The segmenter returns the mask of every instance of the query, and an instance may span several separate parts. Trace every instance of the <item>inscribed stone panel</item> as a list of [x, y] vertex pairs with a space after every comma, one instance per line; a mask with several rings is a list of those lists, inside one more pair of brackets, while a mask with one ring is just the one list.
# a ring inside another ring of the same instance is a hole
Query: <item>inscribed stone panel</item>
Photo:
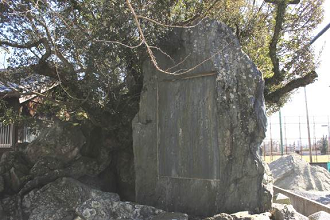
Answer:
[[162, 91], [158, 96], [158, 145], [159, 175], [176, 178], [220, 179], [218, 139], [217, 137], [216, 96], [215, 75], [212, 76], [205, 76], [188, 79], [178, 79], [171, 81], [160, 81], [158, 84], [158, 91]]

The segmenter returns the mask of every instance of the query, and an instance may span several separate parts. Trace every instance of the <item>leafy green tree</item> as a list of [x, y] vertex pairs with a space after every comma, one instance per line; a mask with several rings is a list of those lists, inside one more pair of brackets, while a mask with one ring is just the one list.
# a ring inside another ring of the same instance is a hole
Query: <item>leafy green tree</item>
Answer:
[[84, 1], [74, 0], [65, 1], [61, 0], [2, 0], [0, 6], [0, 47], [10, 51], [9, 68], [1, 72], [1, 83], [14, 82], [19, 83], [22, 79], [35, 74], [51, 78], [59, 84], [55, 93], [38, 94], [56, 109], [69, 113], [72, 120], [81, 119], [81, 115], [94, 125], [113, 131], [124, 127], [128, 129], [132, 120], [138, 109], [138, 103], [142, 85], [142, 62], [148, 57], [153, 58], [153, 54], [162, 38], [174, 27], [189, 26], [206, 17], [211, 17], [222, 21], [233, 28], [245, 52], [251, 57], [263, 74], [265, 81], [265, 97], [269, 112], [276, 111], [279, 106], [283, 105], [294, 90], [313, 82], [317, 76], [315, 72], [316, 65], [312, 49], [308, 44], [312, 31], [322, 20], [322, 0], [224, 0], [202, 1], [196, 0], [182, 1], [156, 0], [158, 1], [128, 0], [88, 0]]
[[265, 80], [265, 98], [268, 111], [271, 112], [277, 111], [287, 101], [290, 96], [297, 88], [305, 86], [313, 82], [317, 77], [315, 70], [317, 65], [313, 49], [309, 44], [313, 37], [313, 31], [323, 18], [323, 12], [322, 5], [325, 0], [279, 0], [251, 1], [248, 0], [244, 1], [223, 1], [227, 4], [220, 4], [218, 10], [215, 10], [213, 16], [223, 21], [232, 27], [241, 43], [243, 49], [252, 59], [261, 71]]
[[328, 143], [327, 136], [324, 137], [324, 135], [318, 142], [317, 144], [319, 149], [321, 150], [321, 154], [324, 155], [326, 155], [328, 152]]

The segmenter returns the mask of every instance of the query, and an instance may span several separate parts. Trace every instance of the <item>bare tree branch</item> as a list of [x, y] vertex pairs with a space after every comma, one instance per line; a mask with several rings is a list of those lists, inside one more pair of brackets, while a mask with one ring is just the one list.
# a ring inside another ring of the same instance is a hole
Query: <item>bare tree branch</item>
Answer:
[[36, 47], [43, 43], [43, 42], [45, 39], [46, 38], [42, 38], [36, 41], [30, 42], [23, 44], [19, 44], [14, 42], [4, 41], [0, 41], [0, 46], [8, 46], [18, 48], [24, 49], [28, 49], [34, 47]]
[[279, 60], [277, 56], [277, 45], [279, 41], [280, 37], [282, 33], [283, 25], [285, 18], [285, 13], [288, 5], [291, 4], [297, 4], [301, 1], [299, 0], [290, 0], [292, 1], [284, 0], [265, 0], [265, 2], [270, 3], [276, 4], [276, 11], [275, 26], [273, 34], [272, 39], [269, 46], [269, 55], [273, 65], [273, 70], [274, 74], [272, 77], [268, 78], [265, 79], [265, 83], [269, 86], [277, 84], [282, 81], [283, 81], [284, 77], [284, 70], [281, 70], [280, 67]]
[[[182, 75], [192, 71], [202, 65], [206, 62], [212, 59], [217, 55], [220, 53], [229, 46], [235, 42], [233, 41], [224, 47], [219, 49], [218, 51], [208, 58], [204, 60], [196, 65], [186, 70], [182, 71], [181, 70], [174, 72], [168, 72], [167, 70], [163, 70], [163, 69], [159, 67], [155, 56], [152, 50], [154, 47], [150, 46], [146, 40], [140, 23], [138, 19], [138, 16], [135, 11], [130, 2], [130, 0], [126, 0], [126, 2], [129, 8], [133, 15], [134, 19], [135, 22], [139, 32], [141, 40], [146, 47], [147, 48], [147, 52], [155, 68], [159, 71], [166, 74], [173, 75]], [[172, 69], [174, 67], [172, 67], [168, 69]]]
[[296, 79], [295, 79], [291, 81], [281, 88], [278, 89], [273, 92], [266, 94], [265, 93], [265, 98], [267, 101], [267, 103], [278, 103], [283, 96], [296, 89], [300, 87], [303, 87], [308, 85], [309, 84], [314, 82], [317, 77], [317, 74], [314, 70], [303, 77]]
[[300, 3], [300, 0], [288, 0], [290, 1], [286, 0], [266, 0], [264, 1], [268, 3], [279, 4], [285, 2], [288, 4], [296, 4]]
[[104, 40], [100, 40], [94, 39], [91, 41], [105, 43], [118, 44], [125, 47], [132, 49], [135, 49], [141, 46], [142, 44], [143, 46], [144, 41], [141, 40], [139, 44], [135, 45], [131, 46], [133, 45], [128, 45], [123, 43], [119, 41]]
[[34, 47], [38, 47], [41, 43], [43, 45], [46, 51], [45, 54], [43, 54], [40, 60], [41, 61], [45, 61], [51, 54], [51, 49], [46, 38], [42, 38], [37, 41], [30, 42], [23, 44], [19, 44], [14, 42], [4, 41], [0, 41], [0, 46], [6, 46], [23, 49], [30, 49]]
[[287, 3], [284, 1], [278, 1], [280, 2], [276, 3], [277, 7], [276, 17], [275, 19], [276, 21], [274, 30], [271, 42], [269, 46], [269, 55], [273, 65], [273, 69], [274, 75], [270, 78], [265, 78], [266, 84], [271, 85], [277, 84], [278, 82], [282, 81], [283, 75], [284, 75], [280, 69], [279, 62], [279, 60], [277, 56], [277, 45], [280, 37], [283, 24], [284, 20], [285, 12], [287, 7]]

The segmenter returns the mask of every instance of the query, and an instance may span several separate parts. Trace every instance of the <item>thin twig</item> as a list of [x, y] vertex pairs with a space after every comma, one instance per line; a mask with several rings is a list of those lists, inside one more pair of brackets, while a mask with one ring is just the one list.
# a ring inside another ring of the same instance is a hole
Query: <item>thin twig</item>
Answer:
[[212, 59], [217, 55], [219, 54], [230, 45], [234, 42], [234, 40], [223, 48], [219, 49], [216, 53], [211, 56], [193, 67], [184, 71], [179, 73], [173, 72], [169, 72], [159, 67], [155, 56], [151, 48], [151, 46], [149, 46], [145, 38], [140, 22], [138, 21], [138, 17], [136, 13], [129, 0], [126, 0], [126, 2], [129, 8], [132, 13], [137, 27], [140, 35], [140, 37], [147, 49], [147, 52], [155, 68], [162, 73], [164, 73], [170, 75], [180, 75], [185, 74], [192, 71], [202, 65], [206, 62]]
[[141, 40], [139, 44], [137, 45], [132, 46], [130, 45], [125, 44], [119, 41], [103, 40], [92, 40], [95, 42], [109, 43], [114, 44], [118, 44], [125, 47], [132, 49], [135, 49], [141, 46], [142, 44], [143, 46], [144, 41]]
[[174, 59], [160, 48], [159, 47], [151, 46], [150, 47], [150, 48], [155, 49], [159, 51], [167, 57], [174, 63], [175, 63]]

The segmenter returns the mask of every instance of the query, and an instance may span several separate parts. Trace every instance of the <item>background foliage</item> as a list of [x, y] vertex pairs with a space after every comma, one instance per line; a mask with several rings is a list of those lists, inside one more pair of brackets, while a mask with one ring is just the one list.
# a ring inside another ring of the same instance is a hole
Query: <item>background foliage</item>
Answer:
[[[2, 0], [0, 4], [0, 47], [10, 52], [7, 69], [1, 72], [1, 82], [8, 86], [8, 82], [19, 84], [28, 76], [37, 75], [50, 77], [59, 86], [42, 94], [36, 94], [46, 101], [37, 103], [39, 112], [52, 111], [59, 119], [79, 121], [87, 119], [95, 125], [111, 130], [130, 127], [131, 121], [138, 109], [138, 103], [142, 85], [142, 62], [150, 55], [150, 51], [157, 50], [157, 45], [166, 34], [175, 26], [186, 26], [194, 24], [207, 16], [222, 21], [232, 28], [239, 40], [243, 49], [251, 58], [263, 74], [265, 81], [265, 95], [268, 111], [273, 112], [283, 105], [295, 89], [313, 82], [318, 75], [314, 71], [317, 65], [312, 49], [309, 45], [314, 29], [322, 20], [322, 0], [267, 0], [263, 1], [253, 0], [221, 0], [207, 1], [191, 0], [183, 1], [159, 0], [155, 1], [133, 0], [68, 0]], [[31, 89], [15, 90], [15, 92], [31, 92]]]

